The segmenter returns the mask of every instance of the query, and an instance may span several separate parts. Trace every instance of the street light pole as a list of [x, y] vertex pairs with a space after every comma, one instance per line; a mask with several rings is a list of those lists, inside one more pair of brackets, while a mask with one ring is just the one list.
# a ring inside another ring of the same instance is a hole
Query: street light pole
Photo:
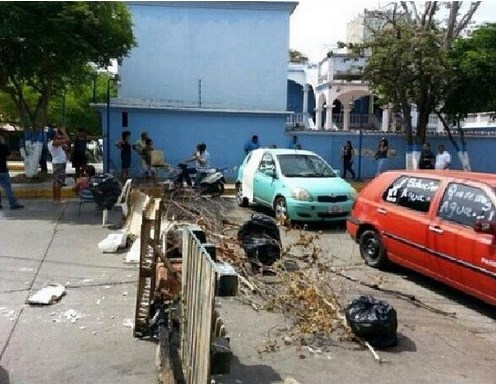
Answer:
[[114, 77], [109, 77], [107, 83], [107, 96], [106, 100], [107, 104], [106, 109], [107, 111], [106, 116], [107, 120], [106, 125], [106, 131], [105, 160], [104, 169], [106, 173], [109, 173], [110, 167], [110, 85], [111, 81], [119, 81], [119, 75], [116, 74]]

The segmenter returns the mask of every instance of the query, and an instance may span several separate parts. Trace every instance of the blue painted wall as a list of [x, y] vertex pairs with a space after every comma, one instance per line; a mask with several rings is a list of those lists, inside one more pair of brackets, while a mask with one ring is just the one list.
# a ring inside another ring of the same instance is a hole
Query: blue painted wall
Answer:
[[[167, 163], [174, 166], [191, 156], [198, 142], [205, 142], [210, 153], [212, 166], [221, 167], [230, 167], [225, 176], [231, 177], [235, 175], [233, 168], [241, 163], [244, 158], [244, 144], [256, 133], [259, 137], [260, 143], [265, 146], [276, 145], [280, 147], [286, 146], [290, 139], [283, 133], [286, 119], [286, 114], [277, 114], [273, 115], [245, 113], [223, 113], [217, 112], [207, 113], [203, 111], [156, 110], [148, 109], [125, 109], [113, 108], [111, 112], [110, 147], [110, 166], [111, 172], [118, 174], [120, 169], [120, 153], [114, 144], [119, 140], [122, 131], [129, 129], [132, 133], [131, 139], [133, 143], [139, 138], [140, 132], [144, 130], [148, 132], [153, 140], [155, 149], [164, 150]], [[136, 175], [140, 169], [140, 161], [137, 155], [133, 150], [132, 159], [131, 174]], [[122, 128], [121, 123], [121, 115], [122, 111], [128, 111], [128, 128]], [[103, 111], [103, 121], [106, 121], [105, 111]]]
[[201, 79], [201, 94], [202, 106], [221, 108], [253, 109], [276, 111], [286, 111], [287, 59], [289, 43], [289, 17], [296, 3], [216, 2], [144, 2], [140, 3], [128, 3], [133, 17], [133, 28], [138, 44], [124, 60], [119, 70], [122, 80], [119, 98], [135, 98], [167, 100], [176, 105], [199, 105], [199, 79]]
[[[271, 115], [236, 113], [211, 113], [173, 110], [121, 109], [114, 108], [111, 113], [111, 171], [118, 174], [120, 167], [119, 151], [114, 145], [123, 130], [129, 129], [132, 133], [132, 141], [137, 140], [142, 129], [148, 131], [154, 141], [154, 148], [164, 150], [167, 162], [174, 166], [191, 155], [199, 141], [205, 142], [211, 155], [211, 166], [230, 168], [225, 174], [229, 179], [235, 176], [234, 168], [240, 164], [244, 157], [243, 145], [254, 134], [258, 135], [263, 146], [277, 145], [277, 147], [287, 147], [293, 134], [297, 135], [303, 148], [317, 152], [336, 169], [341, 169], [341, 150], [346, 140], [350, 140], [357, 153], [359, 145], [359, 134], [355, 132], [346, 133], [326, 132], [284, 132], [285, 115]], [[361, 177], [372, 178], [376, 172], [376, 161], [372, 158], [377, 149], [379, 139], [383, 136], [387, 137], [392, 155], [389, 159], [388, 169], [405, 169], [406, 139], [400, 134], [375, 132], [362, 134], [362, 160]], [[496, 164], [488, 154], [495, 150], [496, 136], [467, 136], [467, 142], [473, 171], [496, 173]], [[428, 140], [434, 152], [439, 144], [443, 144], [452, 157], [452, 169], [462, 169], [453, 146], [445, 136], [429, 136]], [[133, 152], [131, 174], [136, 175], [139, 171], [140, 162], [138, 156]], [[128, 112], [129, 128], [122, 128], [121, 123], [121, 114], [124, 110]], [[358, 172], [358, 157], [355, 156], [354, 169]], [[105, 112], [103, 110], [103, 121], [106, 121]]]
[[[361, 177], [370, 178], [375, 175], [377, 164], [373, 157], [377, 149], [379, 140], [383, 136], [387, 138], [392, 155], [388, 160], [388, 169], [405, 169], [406, 140], [403, 134], [385, 133], [379, 132], [375, 133], [364, 133], [362, 137], [362, 156]], [[341, 150], [346, 140], [350, 140], [358, 155], [359, 133], [335, 133], [303, 132], [298, 135], [303, 148], [317, 152], [335, 168], [341, 169]], [[490, 156], [496, 146], [496, 136], [467, 136], [466, 139], [472, 170], [478, 172], [496, 173], [496, 162], [492, 161]], [[442, 135], [428, 136], [427, 140], [430, 144], [432, 151], [436, 154], [438, 145], [443, 144], [452, 157], [452, 169], [462, 170], [456, 151], [447, 137]], [[358, 159], [356, 155], [353, 167], [358, 172]]]

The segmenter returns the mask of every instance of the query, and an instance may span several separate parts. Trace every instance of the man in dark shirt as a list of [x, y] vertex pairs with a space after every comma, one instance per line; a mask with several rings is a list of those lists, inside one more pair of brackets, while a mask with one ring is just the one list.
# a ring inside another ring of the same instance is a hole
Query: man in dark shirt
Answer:
[[430, 144], [424, 142], [423, 146], [422, 151], [420, 155], [419, 162], [419, 169], [434, 169], [435, 157], [430, 148]]
[[[0, 186], [5, 190], [9, 204], [11, 209], [16, 209], [23, 208], [23, 205], [19, 204], [14, 196], [13, 192], [11, 187], [10, 178], [7, 166], [7, 158], [10, 154], [9, 147], [5, 143], [4, 138], [0, 135]], [[0, 200], [0, 210], [2, 207], [0, 198]]]

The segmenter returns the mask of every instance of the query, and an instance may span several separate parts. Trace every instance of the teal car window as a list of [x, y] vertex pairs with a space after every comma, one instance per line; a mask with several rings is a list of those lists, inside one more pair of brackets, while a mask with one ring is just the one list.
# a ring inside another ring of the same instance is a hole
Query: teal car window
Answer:
[[336, 177], [335, 173], [329, 165], [320, 158], [312, 155], [291, 154], [277, 155], [281, 171], [281, 173], [286, 177], [323, 177], [327, 178], [332, 177]]
[[271, 154], [267, 153], [265, 153], [262, 158], [258, 169], [261, 172], [265, 173], [269, 172], [273, 172], [275, 169], [275, 163], [273, 158]]

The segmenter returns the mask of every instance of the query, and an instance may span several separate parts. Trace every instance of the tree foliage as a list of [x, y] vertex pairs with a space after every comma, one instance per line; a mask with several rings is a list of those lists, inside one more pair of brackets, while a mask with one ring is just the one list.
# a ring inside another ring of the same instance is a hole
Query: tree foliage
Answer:
[[[373, 32], [372, 40], [357, 49], [372, 48], [372, 53], [364, 72], [365, 79], [369, 81], [370, 86], [379, 96], [382, 103], [391, 105], [402, 117], [409, 144], [424, 142], [429, 116], [440, 105], [444, 103], [446, 86], [453, 74], [449, 57], [455, 39], [460, 36], [471, 20], [481, 2], [472, 2], [466, 11], [462, 12], [462, 2], [443, 2], [425, 2], [423, 9], [419, 10], [415, 2], [402, 2], [390, 4], [385, 11], [378, 13], [385, 20], [382, 28]], [[415, 104], [418, 114], [418, 120], [415, 138], [413, 137], [411, 125], [411, 104]], [[444, 21], [440, 15], [441, 11], [446, 11], [448, 16]]]
[[[100, 73], [95, 73], [95, 78], [90, 81], [86, 81], [80, 84], [70, 85], [66, 88], [66, 93], [54, 95], [48, 105], [46, 117], [46, 122], [55, 124], [66, 127], [68, 133], [76, 132], [78, 128], [83, 127], [90, 136], [101, 136], [101, 124], [98, 112], [89, 105], [93, 102], [93, 88], [95, 85], [95, 102], [106, 102], [106, 96], [108, 79], [110, 75], [104, 72]], [[0, 122], [20, 126], [20, 121], [16, 107], [11, 97], [4, 92], [0, 92]], [[35, 95], [26, 87], [23, 91], [29, 102], [33, 103], [35, 99]], [[110, 91], [111, 97], [117, 96], [117, 89], [114, 82], [110, 82]]]
[[86, 83], [91, 84], [94, 71], [89, 63], [102, 67], [110, 65], [112, 59], [121, 60], [135, 44], [131, 26], [131, 17], [125, 5], [117, 2], [0, 2], [0, 90], [9, 96], [16, 109], [21, 125], [28, 129], [37, 129], [45, 125], [49, 108], [49, 102], [61, 97], [70, 86], [76, 86]]
[[296, 50], [290, 49], [289, 52], [289, 61], [292, 63], [306, 64], [309, 60], [307, 56], [300, 52]]
[[455, 40], [449, 59], [452, 70], [452, 75], [444, 90], [446, 94], [442, 111], [451, 119], [459, 120], [465, 117], [470, 113], [489, 111], [496, 111], [496, 23], [484, 25], [473, 31], [470, 37]]

